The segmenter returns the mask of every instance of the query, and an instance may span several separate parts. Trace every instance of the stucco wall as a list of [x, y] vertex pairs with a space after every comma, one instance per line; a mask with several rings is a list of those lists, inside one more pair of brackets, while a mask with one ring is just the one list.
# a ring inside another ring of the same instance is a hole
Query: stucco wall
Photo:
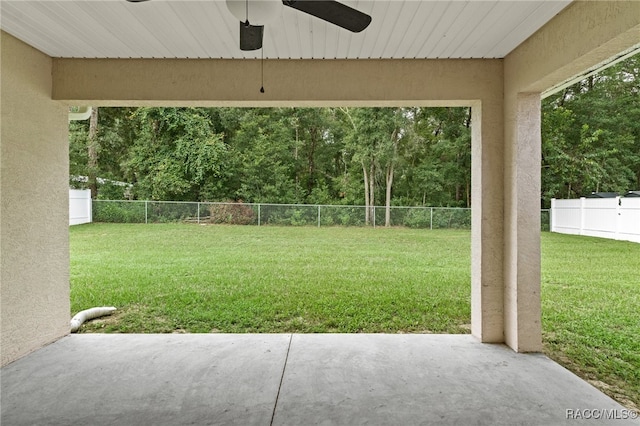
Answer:
[[61, 59], [54, 59], [54, 87], [53, 98], [76, 104], [123, 105], [272, 106], [397, 105], [469, 105], [473, 101], [499, 97], [502, 91], [502, 60], [266, 60], [264, 66], [264, 93], [260, 93], [260, 60], [170, 59]]
[[640, 1], [634, 0], [625, 1], [575, 1], [512, 52], [505, 59], [505, 71], [507, 92], [513, 89], [523, 92], [543, 92], [589, 70], [596, 69], [606, 63], [613, 57], [634, 47], [640, 46]]
[[[504, 342], [503, 291], [503, 194], [502, 190], [504, 149], [503, 132], [503, 105], [501, 101], [487, 99], [482, 104], [472, 109], [472, 187], [471, 191], [472, 203], [471, 280], [471, 330], [473, 335], [483, 342]], [[495, 88], [495, 95], [502, 98], [502, 89]]]
[[541, 304], [540, 300], [541, 282], [540, 219], [541, 173], [541, 117], [539, 93], [512, 93], [505, 97], [505, 174], [504, 230], [505, 242], [504, 264], [505, 340], [509, 346], [521, 352], [536, 352], [542, 350], [541, 327]]
[[68, 333], [69, 329], [69, 269], [68, 220], [68, 137], [67, 110], [65, 106], [51, 100], [51, 77], [52, 59], [5, 33], [1, 33], [0, 176], [0, 295], [1, 364], [4, 365]]

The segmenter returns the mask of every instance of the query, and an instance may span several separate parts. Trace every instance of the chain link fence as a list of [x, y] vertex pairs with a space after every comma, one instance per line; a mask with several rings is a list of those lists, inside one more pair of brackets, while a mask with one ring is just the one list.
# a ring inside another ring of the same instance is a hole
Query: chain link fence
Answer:
[[[128, 223], [163, 223], [174, 222], [247, 225], [312, 226], [365, 226], [366, 206], [276, 204], [224, 203], [152, 201], [124, 201], [93, 200], [93, 222]], [[390, 210], [391, 226], [400, 226], [412, 228], [435, 229], [471, 229], [471, 208], [421, 207], [404, 207], [392, 206]], [[385, 226], [385, 206], [377, 206], [370, 209], [370, 221], [373, 226]], [[549, 210], [542, 210], [542, 230], [549, 230]]]

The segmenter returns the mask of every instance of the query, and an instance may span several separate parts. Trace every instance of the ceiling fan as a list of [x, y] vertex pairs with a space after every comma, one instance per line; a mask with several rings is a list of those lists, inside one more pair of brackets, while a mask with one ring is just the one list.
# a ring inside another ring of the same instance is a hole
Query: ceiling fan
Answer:
[[[226, 0], [227, 6], [231, 12], [240, 20], [240, 49], [244, 51], [258, 50], [262, 48], [264, 32], [264, 24], [270, 16], [277, 15], [280, 10], [280, 4], [297, 10], [356, 33], [364, 30], [371, 23], [371, 16], [357, 10], [335, 0]], [[143, 2], [148, 0], [126, 0], [133, 3]]]

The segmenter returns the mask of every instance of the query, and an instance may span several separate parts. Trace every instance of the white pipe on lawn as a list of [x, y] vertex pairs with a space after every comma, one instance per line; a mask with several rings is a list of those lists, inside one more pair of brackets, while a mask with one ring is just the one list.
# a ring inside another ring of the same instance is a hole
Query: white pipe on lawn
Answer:
[[114, 307], [96, 307], [90, 309], [84, 310], [77, 313], [71, 320], [70, 324], [72, 333], [76, 332], [85, 321], [100, 317], [102, 316], [109, 315], [117, 309]]

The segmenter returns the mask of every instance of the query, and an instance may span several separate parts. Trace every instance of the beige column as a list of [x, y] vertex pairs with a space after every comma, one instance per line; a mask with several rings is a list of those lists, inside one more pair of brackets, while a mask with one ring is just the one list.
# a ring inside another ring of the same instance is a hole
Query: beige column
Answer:
[[540, 202], [541, 180], [540, 168], [541, 160], [541, 130], [540, 95], [536, 93], [508, 96], [505, 102], [505, 163], [504, 186], [505, 196], [504, 219], [505, 232], [504, 237], [504, 319], [505, 341], [510, 347], [519, 352], [537, 352], [542, 350], [541, 336], [540, 271]]
[[1, 32], [0, 172], [0, 330], [1, 366], [6, 364], [68, 333], [70, 316], [69, 299], [68, 189], [68, 132], [67, 107], [51, 100], [52, 59], [3, 32]]
[[483, 342], [504, 342], [503, 324], [503, 201], [503, 115], [502, 102], [498, 100], [485, 100], [472, 106], [472, 245], [471, 249], [472, 269], [471, 314], [472, 334]]

